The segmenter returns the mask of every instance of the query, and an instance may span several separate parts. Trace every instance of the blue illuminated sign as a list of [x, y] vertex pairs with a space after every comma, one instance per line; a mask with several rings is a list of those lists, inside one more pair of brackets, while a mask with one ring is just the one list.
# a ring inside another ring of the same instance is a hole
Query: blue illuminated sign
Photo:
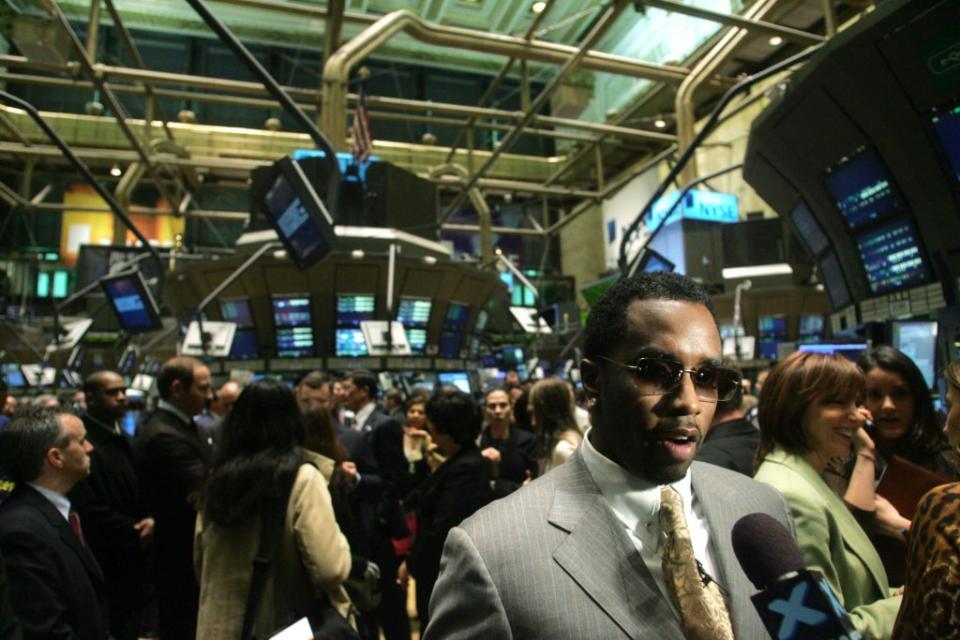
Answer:
[[720, 192], [699, 190], [692, 190], [684, 197], [684, 201], [674, 206], [680, 194], [678, 190], [659, 198], [652, 208], [647, 225], [648, 229], [653, 229], [657, 227], [667, 213], [674, 207], [666, 223], [671, 224], [682, 218], [722, 223], [734, 223], [739, 222], [739, 213], [738, 200], [735, 195]]

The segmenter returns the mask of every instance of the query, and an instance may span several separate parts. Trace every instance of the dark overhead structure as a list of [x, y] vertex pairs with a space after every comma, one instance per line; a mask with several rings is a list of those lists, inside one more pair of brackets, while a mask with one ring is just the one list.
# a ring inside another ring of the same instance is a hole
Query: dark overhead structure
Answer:
[[957, 280], [960, 275], [960, 60], [960, 4], [950, 0], [936, 2], [887, 1], [823, 47], [803, 70], [794, 75], [779, 101], [753, 123], [743, 177], [779, 213], [789, 219], [816, 262], [834, 311], [843, 312], [849, 324], [931, 313], [958, 302]]

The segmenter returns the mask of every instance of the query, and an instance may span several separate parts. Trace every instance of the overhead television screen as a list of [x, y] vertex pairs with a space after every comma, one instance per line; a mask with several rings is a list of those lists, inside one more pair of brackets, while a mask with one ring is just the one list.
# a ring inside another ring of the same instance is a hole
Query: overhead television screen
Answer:
[[419, 298], [402, 296], [399, 302], [396, 319], [402, 323], [405, 327], [424, 327], [428, 324], [432, 307], [432, 301], [427, 298]]
[[374, 315], [375, 303], [373, 295], [363, 295], [346, 294], [337, 296], [336, 319], [336, 327], [352, 327], [359, 328], [362, 321], [374, 319]]
[[940, 110], [933, 116], [932, 121], [942, 149], [950, 166], [954, 187], [960, 185], [960, 104]]
[[758, 320], [758, 333], [761, 337], [782, 339], [786, 338], [786, 317], [780, 313], [776, 315], [761, 315]]
[[819, 224], [815, 219], [805, 203], [800, 202], [789, 215], [795, 227], [813, 255], [819, 255], [828, 245], [828, 241]]
[[101, 280], [101, 285], [110, 303], [114, 310], [122, 328], [128, 333], [140, 333], [158, 330], [162, 327], [157, 306], [151, 294], [139, 272], [130, 272], [106, 277]]
[[368, 355], [367, 345], [361, 329], [357, 328], [337, 328], [335, 335], [335, 355], [339, 357], [358, 357]]
[[2, 373], [8, 388], [21, 388], [27, 385], [26, 379], [19, 365], [12, 363], [4, 363], [2, 366]]
[[910, 222], [903, 215], [894, 220], [859, 234], [855, 239], [861, 260], [871, 291], [878, 294], [924, 283], [928, 280], [928, 270], [920, 250], [919, 242]]
[[466, 304], [451, 302], [448, 307], [444, 324], [444, 328], [452, 330], [461, 330], [465, 328], [470, 314], [470, 307]]
[[332, 218], [298, 164], [289, 157], [283, 157], [271, 167], [271, 185], [265, 194], [260, 195], [261, 210], [274, 228], [296, 266], [302, 270], [317, 263], [328, 255], [336, 242]]
[[454, 358], [460, 357], [460, 352], [462, 347], [463, 335], [455, 331], [443, 331], [441, 335], [438, 353], [439, 357]]
[[851, 297], [838, 260], [836, 254], [831, 250], [820, 260], [819, 265], [821, 276], [833, 309], [837, 310], [847, 306], [851, 301]]
[[798, 332], [800, 341], [814, 341], [822, 337], [824, 329], [824, 316], [817, 314], [809, 314], [800, 316], [799, 330]]
[[235, 334], [230, 353], [229, 358], [235, 360], [243, 360], [257, 358], [259, 357], [259, 352], [257, 334], [255, 330], [251, 329], [238, 329]]
[[895, 188], [889, 172], [873, 148], [863, 148], [850, 157], [828, 170], [824, 177], [824, 182], [834, 202], [849, 228], [857, 229], [903, 209], [903, 203]]
[[441, 385], [448, 386], [453, 386], [466, 393], [471, 393], [471, 387], [468, 375], [466, 371], [459, 371], [455, 372], [438, 372], [438, 381]]
[[294, 296], [290, 297], [276, 297], [272, 300], [276, 342], [276, 356], [282, 358], [292, 358], [310, 356], [314, 355], [314, 342], [312, 320], [310, 308], [310, 298], [303, 296]]
[[893, 323], [892, 340], [893, 346], [913, 360], [920, 370], [929, 388], [933, 388], [936, 370], [935, 361], [937, 334], [937, 322], [931, 321], [906, 321]]
[[233, 299], [220, 301], [221, 314], [224, 321], [236, 323], [238, 328], [248, 328], [254, 326], [253, 317], [249, 299]]

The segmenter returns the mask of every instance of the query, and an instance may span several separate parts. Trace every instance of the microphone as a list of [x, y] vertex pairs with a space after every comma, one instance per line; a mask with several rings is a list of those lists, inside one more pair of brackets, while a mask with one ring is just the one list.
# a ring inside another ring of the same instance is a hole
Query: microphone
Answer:
[[744, 572], [759, 592], [750, 598], [771, 637], [777, 640], [862, 640], [862, 635], [855, 630], [847, 614], [824, 577], [818, 572], [806, 569], [798, 545], [784, 526], [772, 516], [760, 512], [743, 516], [732, 529], [732, 543], [735, 554]]

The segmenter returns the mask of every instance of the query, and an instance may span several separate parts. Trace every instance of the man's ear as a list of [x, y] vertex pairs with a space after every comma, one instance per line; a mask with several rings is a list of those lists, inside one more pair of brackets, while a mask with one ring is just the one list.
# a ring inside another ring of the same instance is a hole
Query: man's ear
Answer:
[[583, 358], [580, 363], [580, 376], [583, 387], [591, 396], [595, 397], [599, 396], [600, 377], [601, 375], [600, 367], [593, 361], [587, 358]]
[[46, 453], [46, 460], [50, 466], [56, 469], [59, 469], [63, 467], [63, 454], [62, 450], [56, 447], [50, 447]]
[[183, 382], [178, 379], [174, 379], [170, 385], [170, 396], [171, 398], [180, 396], [184, 389]]

